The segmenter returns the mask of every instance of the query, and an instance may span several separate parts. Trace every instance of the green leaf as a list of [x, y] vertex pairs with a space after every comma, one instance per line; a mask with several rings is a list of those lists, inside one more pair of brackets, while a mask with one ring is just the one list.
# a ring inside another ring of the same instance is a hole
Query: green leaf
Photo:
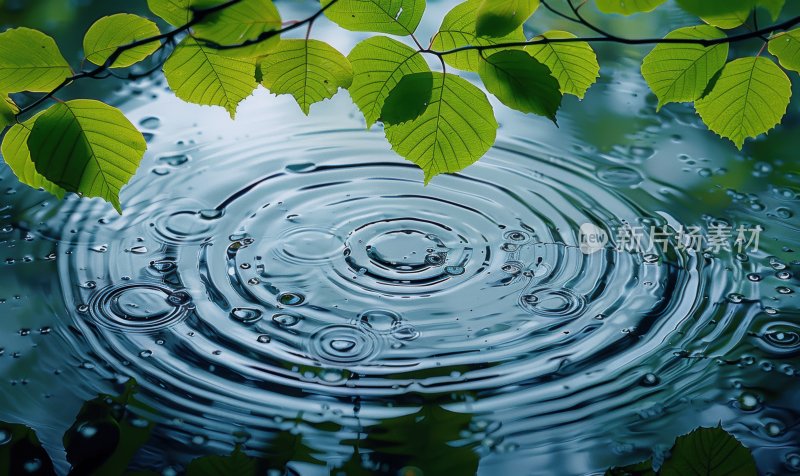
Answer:
[[770, 14], [773, 21], [777, 21], [783, 9], [785, 4], [785, 0], [757, 0], [757, 4], [761, 7], [766, 9]]
[[702, 18], [709, 17], [716, 17], [722, 15], [728, 15], [732, 13], [747, 11], [751, 11], [755, 4], [755, 0], [677, 0], [677, 3], [686, 11]]
[[95, 100], [74, 100], [54, 105], [36, 119], [27, 142], [37, 171], [47, 179], [68, 191], [91, 197], [100, 197], [113, 204], [116, 210], [121, 213], [119, 192], [135, 173], [147, 146], [141, 134], [119, 110]]
[[72, 71], [52, 38], [39, 31], [27, 28], [16, 28], [0, 33], [0, 92], [13, 92], [27, 91], [36, 92], [49, 92], [55, 88], [72, 75]]
[[349, 88], [353, 79], [353, 69], [348, 59], [328, 44], [318, 40], [296, 40], [283, 40], [265, 57], [261, 61], [262, 84], [275, 94], [291, 94], [296, 100], [305, 114], [309, 114], [311, 104], [333, 97], [340, 88]]
[[147, 0], [148, 7], [150, 11], [172, 25], [178, 27], [186, 24], [193, 19], [194, 14], [191, 8], [206, 8], [223, 3], [227, 0]]
[[[701, 97], [712, 79], [724, 66], [729, 52], [729, 45], [724, 43], [709, 47], [693, 44], [662, 43], [658, 45], [644, 58], [641, 70], [646, 82], [659, 99], [658, 108], [671, 102], [691, 102]], [[682, 28], [669, 33], [665, 38], [672, 39], [709, 39], [724, 38], [726, 34], [711, 26], [702, 25]]]
[[706, 23], [713, 26], [724, 29], [734, 29], [744, 24], [750, 16], [751, 10], [749, 9], [743, 9], [726, 13], [722, 13], [717, 15], [703, 16], [701, 19]]
[[[4, 436], [0, 448], [0, 474], [7, 475], [52, 475], [56, 474], [50, 457], [42, 446], [35, 433], [31, 428], [21, 424], [8, 423], [0, 421], [0, 431]], [[28, 465], [38, 460], [38, 469], [34, 471], [28, 470]]]
[[234, 58], [223, 55], [221, 51], [201, 44], [194, 38], [187, 36], [174, 50], [164, 65], [163, 69], [169, 85], [178, 97], [188, 102], [202, 105], [223, 106], [233, 119], [239, 103], [253, 92], [257, 86], [255, 78], [256, 62], [255, 58]]
[[120, 396], [101, 395], [84, 403], [71, 427], [66, 431], [62, 439], [68, 461], [72, 466], [71, 475], [122, 475], [139, 449], [147, 443], [154, 425], [149, 421], [142, 418], [141, 413], [150, 413], [154, 410], [136, 401], [134, 397], [136, 382], [131, 378], [126, 384], [123, 392]]
[[477, 15], [476, 31], [479, 36], [501, 37], [509, 34], [524, 24], [525, 21], [532, 16], [539, 6], [540, 0], [483, 0], [478, 10]]
[[[243, 0], [238, 3], [210, 15], [199, 24], [194, 27], [195, 36], [201, 38], [212, 41], [220, 45], [237, 45], [249, 40], [256, 40], [262, 33], [280, 29], [282, 24], [279, 12], [271, 0]], [[260, 56], [267, 53], [279, 40], [279, 35], [275, 34], [267, 39], [254, 44], [243, 47], [226, 49], [220, 53], [227, 56], [246, 57]]]
[[[155, 36], [160, 33], [158, 27], [154, 22], [133, 14], [126, 14], [122, 13], [104, 17], [96, 21], [87, 31], [83, 41], [84, 54], [87, 60], [97, 65], [104, 65], [117, 48], [143, 39]], [[145, 59], [157, 50], [160, 45], [160, 41], [153, 41], [122, 52], [113, 63], [112, 67], [121, 68], [130, 66]]]
[[477, 161], [489, 150], [495, 141], [498, 125], [495, 119], [491, 105], [483, 92], [466, 80], [455, 74], [432, 73], [433, 91], [429, 104], [424, 113], [415, 119], [401, 124], [387, 125], [385, 130], [387, 139], [398, 154], [420, 166], [424, 172], [426, 184], [437, 174], [457, 172]]
[[597, 8], [604, 13], [616, 13], [626, 15], [642, 12], [650, 12], [667, 1], [665, 0], [597, 0]]
[[664, 462], [661, 469], [661, 473], [667, 475], [699, 474], [711, 476], [734, 475], [747, 476], [757, 474], [755, 463], [750, 451], [732, 436], [720, 428], [700, 428], [678, 438], [671, 450], [671, 457]]
[[[432, 42], [431, 48], [438, 51], [449, 50], [469, 45], [476, 46], [487, 46], [502, 43], [526, 41], [521, 27], [502, 37], [491, 38], [478, 36], [476, 29], [477, 13], [483, 0], [468, 0], [458, 5], [446, 14], [441, 25]], [[473, 50], [469, 50], [446, 55], [443, 58], [448, 65], [462, 70], [477, 72], [481, 61], [480, 52]]]
[[790, 31], [781, 33], [775, 36], [769, 41], [768, 46], [769, 52], [777, 57], [784, 68], [798, 72], [800, 72], [800, 29], [796, 29]]
[[365, 116], [367, 127], [371, 127], [380, 117], [386, 98], [401, 78], [405, 75], [430, 71], [426, 61], [417, 51], [395, 40], [386, 37], [376, 36], [367, 39], [355, 46], [348, 56], [353, 69], [353, 80], [349, 90], [352, 99]]
[[767, 132], [779, 123], [786, 112], [791, 96], [791, 84], [789, 79], [780, 67], [768, 59], [760, 57], [738, 58], [724, 67], [710, 92], [695, 103], [697, 112], [712, 131], [723, 137], [729, 138], [740, 150], [746, 138], [752, 138]]
[[655, 476], [656, 474], [653, 470], [652, 460], [648, 459], [648, 460], [638, 463], [622, 467], [613, 467], [606, 471], [605, 476]]
[[16, 118], [16, 114], [20, 111], [16, 105], [8, 96], [0, 95], [0, 132], [10, 125], [14, 124]]
[[[547, 66], [559, 83], [561, 92], [565, 94], [572, 94], [582, 99], [591, 85], [595, 83], [599, 75], [600, 68], [596, 55], [590, 45], [586, 42], [554, 42], [543, 44], [526, 46], [525, 50], [540, 62]], [[577, 38], [572, 33], [561, 31], [550, 31], [532, 40], [544, 38], [549, 39]]]
[[488, 91], [493, 94], [504, 104], [509, 107], [523, 112], [541, 115], [549, 118], [555, 122], [555, 117], [562, 98], [559, 83], [551, 74], [549, 68], [524, 51], [510, 50], [495, 53], [487, 57], [481, 64], [479, 71], [480, 76]]
[[433, 76], [429, 72], [424, 73], [414, 73], [403, 77], [391, 91], [384, 104], [381, 114], [381, 120], [388, 125], [401, 123], [412, 120], [420, 116], [427, 108], [433, 93]]
[[43, 112], [41, 112], [22, 123], [15, 124], [6, 134], [3, 140], [1, 152], [6, 163], [21, 182], [34, 188], [41, 188], [61, 199], [65, 193], [63, 189], [48, 180], [42, 175], [36, 171], [36, 167], [31, 158], [27, 142], [34, 123]]
[[[424, 12], [426, 4], [425, 0], [338, 0], [335, 4], [325, 10], [325, 14], [331, 21], [348, 30], [354, 31], [377, 32], [403, 36], [412, 34], [419, 24]], [[327, 6], [333, 0], [322, 0], [322, 5]]]
[[190, 462], [186, 468], [186, 476], [210, 476], [225, 475], [248, 476], [254, 476], [265, 473], [260, 466], [260, 462], [253, 458], [247, 456], [238, 445], [229, 456], [221, 456], [213, 455], [197, 458]]

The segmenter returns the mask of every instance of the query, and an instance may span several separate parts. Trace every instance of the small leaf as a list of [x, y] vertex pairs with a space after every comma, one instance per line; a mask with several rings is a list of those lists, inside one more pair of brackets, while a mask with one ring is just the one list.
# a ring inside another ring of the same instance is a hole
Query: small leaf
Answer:
[[744, 24], [749, 18], [751, 11], [750, 9], [744, 9], [727, 13], [723, 13], [716, 15], [709, 15], [701, 17], [704, 22], [710, 25], [723, 29], [734, 29]]
[[[438, 51], [449, 50], [469, 45], [474, 46], [487, 46], [502, 43], [526, 41], [521, 27], [502, 37], [491, 38], [478, 36], [476, 29], [477, 13], [483, 0], [468, 0], [455, 7], [446, 14], [441, 25], [432, 42], [431, 48]], [[447, 64], [461, 70], [477, 72], [481, 61], [480, 52], [473, 50], [469, 50], [446, 55], [443, 58]], [[500, 51], [500, 49], [491, 51]]]
[[347, 57], [352, 65], [354, 75], [349, 91], [354, 102], [364, 114], [368, 128], [380, 117], [386, 98], [402, 77], [413, 73], [430, 72], [427, 62], [417, 51], [397, 41], [386, 37], [376, 36], [367, 39], [355, 46]]
[[387, 97], [381, 112], [381, 120], [386, 124], [397, 124], [412, 120], [420, 116], [427, 108], [433, 93], [433, 76], [428, 72], [404, 75]]
[[385, 129], [387, 139], [398, 154], [420, 166], [424, 172], [426, 184], [437, 174], [457, 172], [477, 161], [489, 150], [495, 141], [498, 125], [495, 119], [491, 105], [483, 92], [466, 80], [455, 74], [432, 73], [433, 93], [426, 111], [414, 120], [394, 125], [387, 125]]
[[[282, 24], [280, 14], [271, 0], [243, 0], [238, 3], [210, 15], [199, 24], [194, 27], [195, 36], [222, 45], [237, 45], [249, 40], [256, 40], [262, 33], [280, 29]], [[244, 47], [226, 49], [219, 52], [225, 56], [248, 57], [260, 56], [268, 52], [280, 40], [277, 34], [267, 39]]]
[[666, 0], [597, 0], [597, 6], [600, 11], [604, 13], [616, 13], [626, 15], [630, 15], [636, 13], [653, 11], [657, 7], [666, 2]]
[[671, 451], [671, 456], [662, 464], [661, 473], [667, 475], [699, 474], [711, 476], [733, 475], [748, 476], [757, 474], [755, 463], [750, 451], [732, 436], [719, 427], [717, 428], [699, 428], [686, 435], [678, 437]]
[[[582, 99], [591, 85], [595, 83], [599, 75], [600, 68], [596, 55], [590, 45], [586, 42], [554, 42], [543, 44], [526, 46], [525, 50], [540, 62], [546, 65], [559, 83], [561, 92], [565, 94], [572, 94]], [[533, 39], [545, 38], [550, 39], [577, 38], [572, 33], [561, 31], [550, 31]]]
[[555, 122], [556, 112], [560, 105], [562, 97], [558, 81], [552, 76], [548, 68], [526, 52], [509, 50], [498, 52], [489, 56], [481, 64], [479, 71], [480, 76], [486, 88], [508, 107], [524, 112], [538, 114], [549, 118]]
[[736, 59], [724, 67], [710, 92], [695, 103], [697, 112], [712, 131], [733, 141], [737, 148], [741, 149], [745, 139], [754, 137], [767, 132], [778, 124], [786, 112], [792, 92], [790, 80], [779, 66], [766, 58], [758, 57]]
[[253, 92], [257, 86], [255, 78], [256, 60], [249, 58], [234, 58], [223, 55], [221, 51], [201, 44], [191, 36], [186, 36], [174, 50], [164, 65], [163, 69], [169, 85], [178, 97], [188, 102], [202, 105], [223, 106], [233, 119], [239, 103]]
[[[709, 47], [693, 44], [662, 43], [658, 45], [644, 58], [641, 70], [646, 82], [659, 99], [659, 108], [670, 102], [691, 102], [701, 97], [712, 79], [724, 66], [729, 52], [729, 45], [724, 43]], [[711, 26], [697, 26], [681, 28], [666, 35], [667, 39], [709, 39], [724, 38], [726, 34]]]
[[296, 100], [305, 114], [309, 114], [311, 104], [333, 97], [340, 88], [349, 88], [353, 79], [353, 70], [348, 59], [328, 44], [318, 40], [283, 40], [265, 57], [261, 61], [262, 84], [275, 94], [291, 94]]
[[716, 17], [722, 15], [727, 15], [738, 12], [751, 11], [755, 4], [755, 0], [677, 0], [677, 3], [686, 11], [702, 18], [707, 17]]
[[770, 14], [772, 20], [777, 21], [780, 16], [785, 4], [785, 0], [757, 0], [757, 4], [761, 7], [766, 9]]
[[27, 28], [16, 28], [0, 33], [0, 91], [5, 93], [22, 91], [39, 92], [49, 92], [55, 88], [72, 75], [72, 71], [52, 38], [39, 31]]
[[[0, 421], [0, 433], [4, 435], [3, 441], [0, 445], [0, 474], [7, 475], [56, 475], [51, 459], [32, 429], [22, 424], [9, 423]], [[39, 461], [38, 467], [32, 471], [29, 464], [33, 461]]]
[[[117, 48], [143, 39], [155, 36], [160, 33], [158, 27], [154, 22], [133, 14], [116, 14], [100, 18], [90, 27], [85, 36], [83, 42], [84, 53], [87, 60], [97, 65], [104, 65]], [[146, 58], [156, 51], [160, 45], [160, 41], [153, 41], [122, 52], [113, 63], [112, 67], [121, 68], [128, 67]]]
[[238, 445], [231, 454], [227, 456], [210, 455], [198, 458], [191, 461], [186, 468], [186, 476], [210, 476], [225, 475], [248, 476], [254, 476], [265, 473], [261, 467], [260, 461], [250, 457], [248, 457]]
[[208, 8], [225, 2], [227, 0], [147, 0], [148, 7], [150, 11], [172, 25], [178, 27], [183, 26], [193, 19], [194, 14], [191, 8]]
[[43, 189], [60, 199], [64, 197], [65, 191], [50, 181], [36, 171], [36, 167], [31, 158], [27, 142], [34, 123], [43, 112], [41, 112], [22, 123], [15, 124], [6, 134], [3, 140], [1, 152], [6, 163], [21, 182], [34, 188]]
[[8, 96], [0, 95], [0, 132], [14, 123], [16, 119], [16, 114], [20, 111], [16, 105]]
[[800, 29], [795, 29], [777, 35], [770, 39], [768, 46], [769, 52], [777, 57], [784, 68], [798, 72], [800, 72]]
[[476, 31], [479, 36], [501, 37], [511, 33], [518, 28], [523, 25], [526, 20], [531, 17], [538, 8], [540, 3], [540, 0], [483, 0], [478, 10], [477, 15]]
[[[377, 32], [405, 36], [414, 33], [423, 15], [425, 8], [426, 0], [338, 0], [335, 4], [326, 9], [324, 13], [329, 19], [343, 28], [352, 31]], [[322, 0], [322, 5], [327, 6], [333, 0]]]
[[121, 213], [119, 192], [135, 173], [147, 146], [141, 134], [119, 110], [95, 100], [73, 100], [63, 103], [58, 103], [46, 110], [34, 123], [28, 141], [31, 156], [37, 171], [47, 179], [68, 191], [91, 197], [100, 197], [113, 204], [116, 210]]

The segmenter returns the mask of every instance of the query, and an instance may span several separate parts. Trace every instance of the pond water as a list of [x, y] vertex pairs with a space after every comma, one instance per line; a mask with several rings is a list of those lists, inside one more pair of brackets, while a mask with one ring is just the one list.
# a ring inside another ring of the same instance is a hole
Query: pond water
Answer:
[[[138, 174], [122, 192], [123, 216], [103, 202], [69, 197], [62, 202], [18, 184], [5, 165], [0, 170], [0, 284], [0, 420], [24, 422], [35, 429], [60, 469], [67, 468], [59, 440], [84, 400], [115, 391], [131, 376], [139, 383], [138, 399], [152, 408], [145, 416], [159, 423], [150, 442], [136, 457], [139, 468], [179, 468], [196, 455], [228, 453], [236, 443], [283, 460], [298, 475], [332, 474], [348, 461], [388, 473], [425, 464], [456, 474], [585, 474], [663, 454], [677, 436], [699, 426], [721, 425], [753, 450], [761, 472], [800, 471], [798, 412], [800, 333], [797, 290], [799, 180], [789, 127], [740, 154], [705, 131], [690, 108], [670, 107], [658, 114], [631, 61], [620, 59], [583, 102], [568, 102], [556, 128], [545, 121], [497, 109], [501, 128], [496, 146], [476, 166], [422, 186], [422, 172], [391, 152], [379, 127], [369, 130], [345, 93], [315, 107], [307, 119], [290, 100], [259, 92], [243, 104], [234, 123], [223, 112], [185, 104], [171, 96], [159, 77], [124, 88], [111, 97], [148, 136], [149, 149]], [[653, 239], [651, 227], [733, 228], [729, 250], [695, 251], [673, 236], [648, 250], [620, 249], [618, 231], [627, 225]], [[761, 230], [758, 251], [736, 248], [738, 227]], [[611, 237], [593, 249], [581, 248], [581, 226]]]

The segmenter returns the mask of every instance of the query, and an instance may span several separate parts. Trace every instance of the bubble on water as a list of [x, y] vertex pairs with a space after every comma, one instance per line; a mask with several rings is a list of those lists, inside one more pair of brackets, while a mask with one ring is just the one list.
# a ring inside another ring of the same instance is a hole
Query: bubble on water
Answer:
[[187, 163], [190, 159], [189, 155], [182, 154], [177, 155], [173, 155], [162, 157], [158, 159], [161, 162], [174, 167], [178, 167]]
[[140, 120], [139, 125], [146, 128], [151, 129], [156, 129], [160, 127], [161, 123], [160, 119], [158, 117], [150, 116], [144, 118]]
[[316, 332], [310, 336], [308, 346], [309, 351], [314, 358], [329, 364], [344, 365], [363, 364], [376, 357], [380, 348], [375, 335], [359, 327], [343, 325], [331, 325]]
[[260, 309], [242, 307], [232, 309], [230, 313], [230, 317], [234, 320], [244, 324], [251, 324], [257, 322], [263, 317], [263, 313]]
[[97, 323], [109, 327], [131, 331], [150, 331], [163, 328], [179, 322], [187, 315], [190, 299], [188, 294], [155, 284], [147, 283], [133, 283], [117, 286], [111, 286], [95, 293], [92, 297], [88, 309]]
[[777, 288], [776, 286], [776, 291], [780, 294], [785, 294], [783, 295], [791, 294], [795, 291], [791, 288], [784, 286], [778, 286]]
[[263, 334], [257, 337], [257, 342], [264, 344], [272, 342], [270, 336]]
[[631, 168], [622, 166], [610, 166], [598, 169], [597, 176], [601, 181], [610, 185], [617, 185], [629, 187], [632, 186], [637, 185], [642, 182], [643, 178], [639, 172]]
[[148, 252], [148, 249], [144, 246], [138, 245], [140, 246], [135, 246], [130, 248], [128, 251], [134, 254], [144, 254]]
[[578, 315], [585, 309], [585, 299], [568, 288], [555, 289], [547, 288], [536, 288], [522, 295], [519, 301], [522, 308], [531, 313], [539, 316], [548, 317], [565, 317]]
[[748, 392], [744, 392], [739, 396], [738, 400], [738, 404], [739, 408], [745, 411], [752, 411], [758, 408], [760, 402], [757, 396], [753, 394]]
[[176, 268], [176, 262], [169, 260], [158, 260], [152, 261], [149, 265], [149, 267], [156, 271], [160, 273], [166, 273], [172, 271]]
[[207, 220], [215, 220], [221, 218], [224, 214], [224, 210], [214, 209], [204, 209], [199, 211], [200, 218]]
[[280, 326], [285, 327], [289, 327], [297, 325], [302, 319], [303, 317], [295, 314], [283, 313], [279, 313], [272, 316], [273, 322]]
[[293, 292], [287, 292], [277, 295], [277, 301], [281, 304], [291, 306], [297, 306], [301, 304], [305, 301], [305, 296], [299, 293]]
[[760, 274], [756, 273], [750, 273], [747, 275], [747, 279], [753, 282], [758, 282], [762, 280], [762, 276]]
[[398, 313], [388, 310], [375, 309], [377, 310], [369, 310], [360, 314], [358, 318], [359, 322], [366, 327], [376, 332], [381, 333], [389, 332], [401, 323], [402, 319]]
[[457, 276], [465, 273], [465, 268], [462, 266], [448, 266], [443, 269], [448, 274], [453, 276]]
[[792, 273], [788, 271], [784, 270], [776, 273], [776, 277], [779, 279], [784, 280], [788, 280], [792, 278]]

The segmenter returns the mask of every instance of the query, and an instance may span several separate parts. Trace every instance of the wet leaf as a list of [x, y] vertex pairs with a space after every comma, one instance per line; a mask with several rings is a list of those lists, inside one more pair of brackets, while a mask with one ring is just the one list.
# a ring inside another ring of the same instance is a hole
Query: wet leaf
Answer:
[[390, 92], [404, 75], [431, 71], [425, 59], [413, 49], [399, 42], [386, 37], [376, 36], [365, 40], [358, 44], [347, 57], [352, 65], [354, 75], [349, 91], [354, 102], [363, 113], [368, 127], [374, 124], [380, 116], [386, 99]]
[[730, 139], [740, 150], [746, 138], [752, 138], [768, 131], [779, 124], [787, 109], [791, 95], [791, 84], [789, 79], [780, 67], [770, 60], [762, 57], [739, 58], [727, 64], [722, 70], [710, 92], [695, 103], [697, 112], [712, 131], [723, 137]]
[[72, 465], [71, 475], [91, 474], [98, 475], [120, 475], [124, 473], [136, 453], [148, 440], [153, 427], [152, 423], [144, 419], [131, 410], [153, 411], [135, 400], [134, 395], [136, 387], [136, 382], [132, 379], [126, 383], [123, 393], [119, 396], [101, 395], [84, 403], [73, 424], [64, 434], [63, 441], [68, 462]]
[[[403, 36], [412, 34], [416, 29], [423, 15], [426, 4], [425, 0], [338, 0], [337, 3], [326, 9], [324, 14], [332, 21], [347, 30], [356, 31], [377, 32]], [[323, 7], [330, 4], [332, 0], [322, 0]]]
[[249, 457], [237, 446], [233, 452], [227, 456], [220, 456], [214, 455], [198, 458], [190, 462], [186, 468], [186, 476], [214, 476], [221, 475], [254, 476], [265, 473], [261, 467], [262, 463], [256, 459]]
[[353, 79], [353, 70], [347, 58], [328, 44], [318, 40], [283, 40], [265, 57], [261, 60], [260, 69], [262, 76], [262, 84], [275, 94], [290, 94], [294, 97], [304, 113], [308, 115], [312, 104], [333, 97], [340, 88], [349, 88]]
[[34, 431], [25, 425], [12, 423], [0, 422], [0, 474], [7, 475], [20, 475], [43, 476], [56, 474], [50, 457], [41, 445]]
[[[595, 83], [599, 75], [600, 68], [596, 55], [590, 45], [586, 42], [568, 42], [560, 43], [556, 42], [544, 44], [527, 46], [524, 50], [550, 69], [552, 75], [558, 80], [561, 92], [565, 94], [572, 94], [582, 99], [590, 86]], [[534, 38], [534, 40], [542, 37], [554, 39], [567, 38], [576, 38], [576, 36], [568, 32], [560, 31], [549, 31], [540, 36]]]
[[50, 181], [71, 192], [76, 192], [88, 197], [100, 197], [109, 202], [121, 213], [119, 192], [135, 173], [146, 148], [145, 142], [141, 134], [119, 110], [96, 100], [74, 100], [54, 105], [37, 118], [32, 127], [28, 141], [31, 156], [37, 171]]
[[38, 92], [48, 92], [61, 84], [64, 80], [72, 75], [72, 71], [52, 38], [39, 31], [22, 27], [7, 30], [0, 34], [0, 91], [5, 93], [25, 91]]
[[[94, 23], [85, 34], [83, 41], [84, 54], [87, 60], [97, 65], [104, 65], [117, 48], [140, 40], [158, 35], [160, 31], [154, 22], [133, 14], [117, 14], [101, 18]], [[114, 60], [112, 67], [121, 68], [130, 66], [148, 57], [159, 48], [160, 42], [154, 41], [124, 51]]]
[[427, 108], [433, 93], [433, 77], [431, 72], [417, 73], [404, 76], [392, 90], [386, 99], [381, 114], [381, 120], [388, 125], [401, 123], [412, 120], [420, 116]]
[[504, 104], [513, 109], [528, 113], [533, 113], [547, 117], [554, 121], [562, 98], [558, 81], [552, 76], [549, 68], [524, 51], [515, 51], [511, 50], [494, 53], [481, 62], [479, 73], [482, 80], [488, 91], [494, 95]]
[[[234, 45], [259, 38], [262, 33], [280, 29], [282, 24], [279, 12], [271, 0], [243, 0], [238, 3], [210, 15], [199, 24], [194, 27], [195, 36], [212, 41], [220, 45]], [[263, 41], [244, 47], [221, 50], [219, 54], [226, 56], [245, 57], [253, 57], [265, 54], [279, 42], [279, 35], [275, 35]]]
[[0, 94], [0, 132], [8, 126], [14, 124], [16, 115], [19, 111], [19, 109], [13, 101], [7, 96]]
[[[708, 47], [692, 44], [679, 44], [663, 43], [656, 46], [643, 60], [641, 71], [648, 85], [659, 99], [658, 107], [673, 102], [689, 102], [700, 98], [706, 90], [711, 80], [724, 67], [729, 51], [729, 44], [721, 44]], [[682, 28], [669, 33], [666, 38], [694, 39], [709, 38], [724, 38], [725, 34], [714, 27], [702, 25]]]
[[800, 72], [800, 29], [797, 29], [782, 33], [775, 36], [769, 41], [768, 46], [769, 52], [777, 57], [780, 63], [784, 68], [798, 72]]
[[662, 465], [661, 474], [667, 475], [700, 474], [711, 476], [720, 476], [734, 474], [744, 476], [757, 474], [755, 463], [750, 451], [731, 435], [726, 432], [721, 428], [700, 428], [678, 438], [671, 450], [671, 455]]
[[188, 102], [202, 105], [223, 106], [233, 119], [239, 103], [251, 94], [257, 86], [255, 78], [256, 60], [252, 58], [234, 58], [223, 55], [221, 51], [201, 44], [193, 37], [185, 37], [172, 53], [164, 65], [164, 73], [169, 85], [178, 97]]
[[532, 16], [539, 6], [540, 0], [483, 0], [478, 10], [477, 14], [476, 31], [479, 36], [501, 37], [509, 34], [524, 24], [525, 21]]
[[616, 13], [626, 15], [643, 12], [650, 12], [667, 1], [665, 0], [597, 0], [597, 8], [604, 13]]
[[732, 13], [746, 11], [751, 11], [755, 4], [755, 0], [677, 0], [677, 3], [686, 11], [700, 17], [714, 17], [722, 15], [728, 15]]
[[3, 140], [1, 152], [6, 163], [21, 182], [34, 188], [42, 188], [60, 199], [64, 196], [65, 192], [62, 188], [56, 185], [37, 172], [35, 165], [31, 159], [30, 153], [27, 142], [34, 123], [41, 113], [40, 113], [22, 123], [15, 124], [6, 134]]
[[482, 91], [464, 79], [452, 74], [431, 73], [433, 83], [433, 92], [428, 106], [424, 112], [416, 119], [399, 124], [386, 126], [386, 136], [395, 151], [403, 157], [415, 163], [423, 169], [426, 183], [437, 174], [457, 172], [470, 165], [482, 157], [494, 143], [498, 126], [490, 103]]
[[[482, 0], [469, 0], [458, 5], [446, 14], [438, 31], [434, 37], [431, 45], [434, 50], [443, 51], [470, 45], [475, 46], [482, 46], [495, 45], [501, 43], [526, 41], [521, 27], [504, 36], [491, 38], [478, 36], [476, 26], [478, 10], [482, 4]], [[480, 52], [473, 50], [444, 55], [444, 59], [447, 64], [461, 70], [477, 72], [481, 61]], [[499, 51], [499, 49], [487, 53]]]

